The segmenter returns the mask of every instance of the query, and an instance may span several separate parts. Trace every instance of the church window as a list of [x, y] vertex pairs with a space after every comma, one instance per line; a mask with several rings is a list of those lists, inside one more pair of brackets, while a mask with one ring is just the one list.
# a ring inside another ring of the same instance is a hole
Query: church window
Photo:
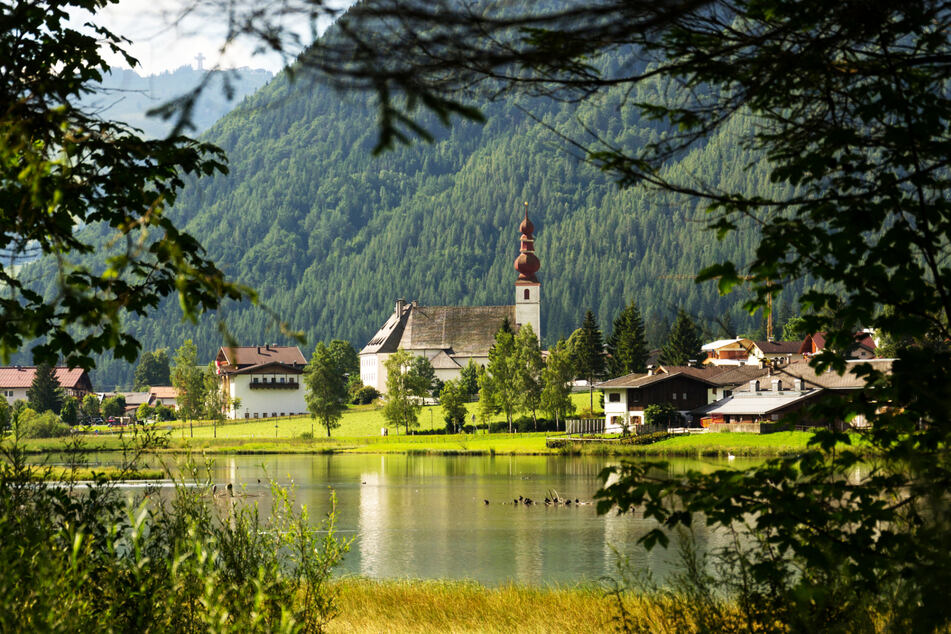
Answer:
[[524, 289], [524, 300], [529, 300], [530, 298], [530, 289], [526, 289], [528, 288]]

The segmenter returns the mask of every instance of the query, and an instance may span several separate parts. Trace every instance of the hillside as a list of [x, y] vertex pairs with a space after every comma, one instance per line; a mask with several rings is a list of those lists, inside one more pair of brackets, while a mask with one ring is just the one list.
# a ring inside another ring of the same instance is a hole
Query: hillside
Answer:
[[[684, 277], [726, 256], [743, 263], [755, 242], [752, 234], [735, 234], [722, 243], [704, 229], [704, 204], [638, 188], [621, 191], [609, 178], [570, 155], [552, 128], [583, 139], [582, 122], [620, 146], [636, 147], [664, 130], [644, 121], [616, 95], [581, 106], [541, 101], [504, 101], [486, 105], [484, 125], [463, 122], [442, 130], [433, 143], [398, 148], [379, 157], [370, 156], [376, 140], [375, 115], [369, 95], [337, 95], [299, 75], [293, 83], [282, 73], [210, 128], [203, 138], [224, 148], [230, 160], [230, 174], [190, 184], [172, 212], [232, 277], [257, 288], [264, 303], [307, 336], [305, 355], [319, 339], [344, 338], [361, 347], [389, 315], [397, 298], [416, 299], [422, 304], [503, 304], [513, 302], [513, 261], [518, 251], [518, 223], [526, 200], [536, 229], [536, 247], [541, 263], [543, 340], [549, 345], [578, 326], [586, 309], [594, 310], [605, 330], [625, 302], [636, 299], [647, 319], [648, 335], [656, 345], [663, 337], [672, 314], [681, 306], [702, 320], [716, 336], [715, 320], [728, 321], [738, 331], [754, 331], [762, 325], [739, 309], [743, 295], [719, 298], [711, 284], [700, 288]], [[735, 141], [749, 123], [738, 118], [718, 137], [670, 166], [671, 173], [755, 191], [768, 181], [763, 170]], [[195, 339], [201, 358], [210, 359], [221, 342], [216, 316], [210, 315], [197, 325], [183, 323], [176, 302], [169, 302], [147, 319], [130, 319], [145, 350], [161, 347], [177, 348], [185, 338]], [[221, 311], [232, 333], [243, 343], [289, 343], [264, 310], [230, 304]], [[131, 366], [105, 357], [94, 375], [95, 384], [110, 387], [131, 381]]]

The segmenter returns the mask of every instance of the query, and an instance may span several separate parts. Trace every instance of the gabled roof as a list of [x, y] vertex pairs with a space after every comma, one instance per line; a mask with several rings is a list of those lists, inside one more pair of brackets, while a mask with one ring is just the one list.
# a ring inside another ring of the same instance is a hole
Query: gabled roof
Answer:
[[[21, 388], [29, 388], [32, 384], [36, 371], [36, 366], [9, 366], [0, 368], [0, 388], [12, 389]], [[91, 382], [85, 370], [79, 368], [75, 369], [70, 369], [66, 367], [55, 367], [54, 372], [55, 376], [60, 385], [65, 388], [91, 391]]]
[[285, 373], [302, 374], [304, 371], [302, 366], [276, 362], [266, 362], [259, 364], [246, 366], [238, 368], [233, 368], [229, 366], [225, 366], [221, 368], [221, 373], [231, 375], [265, 373], [271, 372], [276, 373]]
[[702, 351], [706, 351], [715, 350], [723, 347], [729, 345], [737, 343], [743, 340], [735, 337], [731, 339], [722, 339], [711, 342], [703, 345], [701, 348]]
[[177, 398], [178, 394], [177, 388], [170, 386], [152, 386], [150, 389], [150, 393], [153, 399], [173, 399]]
[[752, 342], [765, 354], [795, 354], [799, 353], [802, 342], [798, 341], [775, 341], [764, 340]]
[[395, 352], [399, 347], [409, 351], [418, 350], [443, 350], [450, 354], [466, 356], [477, 356], [486, 355], [493, 344], [496, 333], [506, 318], [515, 327], [515, 306], [421, 306], [410, 303], [404, 305], [399, 316], [395, 311], [367, 345], [361, 350], [360, 354], [384, 353]]
[[[826, 343], [825, 333], [818, 332], [807, 336], [799, 345], [799, 353], [811, 353], [813, 345], [816, 351], [824, 350]], [[852, 348], [861, 347], [866, 349], [871, 352], [876, 351], [876, 345], [873, 337], [870, 332], [860, 331], [854, 337], [855, 342]]]
[[868, 363], [875, 369], [887, 374], [891, 372], [893, 360], [889, 359], [871, 359], [865, 360], [847, 361], [846, 372], [841, 375], [831, 370], [820, 375], [810, 366], [808, 361], [801, 361], [795, 362], [773, 371], [773, 377], [782, 379], [785, 386], [791, 386], [793, 381], [798, 378], [803, 380], [805, 385], [837, 390], [848, 389], [860, 389], [865, 387], [865, 379], [855, 374], [855, 369], [860, 365]]
[[444, 369], [448, 369], [455, 370], [463, 367], [443, 350], [441, 351], [429, 361], [435, 370]]
[[678, 376], [689, 378], [708, 385], [717, 385], [704, 375], [705, 369], [675, 366], [653, 374], [631, 374], [595, 384], [595, 388], [601, 389], [606, 388], [638, 388], [668, 380]]
[[221, 347], [215, 360], [223, 370], [225, 365], [235, 369], [274, 362], [290, 365], [305, 366], [306, 361], [298, 346], [280, 346], [267, 345], [263, 346]]

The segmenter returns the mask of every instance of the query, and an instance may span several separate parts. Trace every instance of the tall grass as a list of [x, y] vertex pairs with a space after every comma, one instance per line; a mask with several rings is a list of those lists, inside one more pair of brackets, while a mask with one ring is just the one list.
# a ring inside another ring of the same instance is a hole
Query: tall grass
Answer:
[[[53, 467], [28, 464], [19, 442], [18, 424], [15, 420], [13, 438], [0, 446], [0, 601], [0, 631], [155, 632], [322, 632], [336, 613], [334, 590], [327, 583], [348, 546], [335, 538], [333, 512], [321, 522], [312, 522], [305, 507], [297, 507], [289, 491], [272, 486], [272, 512], [261, 517], [256, 504], [228, 491], [217, 492], [207, 479], [201, 481], [202, 467], [191, 463], [184, 471], [193, 475], [193, 482], [179, 482], [169, 491], [148, 490], [145, 495], [130, 500], [102, 476], [90, 486], [78, 484], [75, 475], [84, 470], [81, 440], [73, 439], [72, 463], [63, 470], [65, 481], [51, 486], [37, 472], [53, 473]], [[119, 475], [133, 473], [141, 456], [162, 440], [147, 432], [125, 441]]]
[[473, 582], [427, 581], [374, 581], [363, 579], [345, 579], [336, 583], [340, 613], [328, 630], [334, 632], [603, 632], [612, 630], [617, 604], [600, 587], [552, 588], [509, 585], [490, 589]]

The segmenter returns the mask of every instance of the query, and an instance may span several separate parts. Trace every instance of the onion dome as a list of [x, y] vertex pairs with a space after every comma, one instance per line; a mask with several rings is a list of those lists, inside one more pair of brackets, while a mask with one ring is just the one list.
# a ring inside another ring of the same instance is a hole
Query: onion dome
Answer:
[[518, 281], [538, 282], [535, 275], [540, 268], [540, 262], [534, 252], [534, 240], [533, 238], [534, 226], [528, 218], [527, 210], [528, 204], [526, 201], [525, 206], [525, 217], [520, 226], [521, 236], [521, 247], [519, 256], [515, 260], [514, 267], [519, 273]]

